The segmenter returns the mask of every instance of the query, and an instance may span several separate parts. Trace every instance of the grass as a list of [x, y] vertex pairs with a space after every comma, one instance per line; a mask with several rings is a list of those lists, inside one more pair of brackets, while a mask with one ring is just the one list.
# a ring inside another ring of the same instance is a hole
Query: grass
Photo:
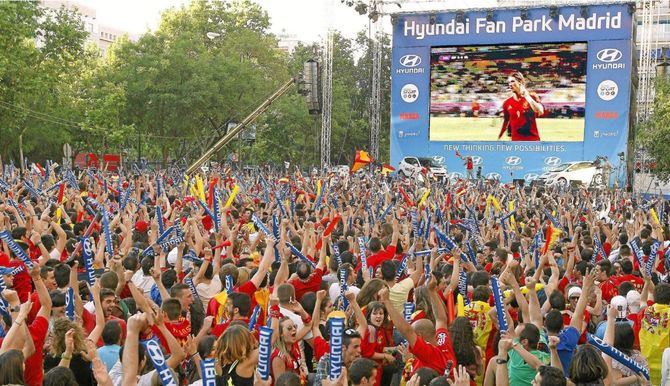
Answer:
[[[430, 141], [496, 141], [502, 125], [502, 118], [480, 118], [458, 117], [430, 117]], [[584, 135], [584, 119], [539, 118], [537, 121], [538, 130], [542, 141], [579, 142], [583, 141]], [[504, 134], [500, 141], [509, 141], [510, 139]]]

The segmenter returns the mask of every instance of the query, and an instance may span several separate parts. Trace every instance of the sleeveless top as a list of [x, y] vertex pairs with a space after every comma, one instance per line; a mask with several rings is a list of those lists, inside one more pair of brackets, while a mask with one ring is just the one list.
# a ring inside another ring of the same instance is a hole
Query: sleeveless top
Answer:
[[223, 366], [222, 371], [222, 376], [217, 376], [217, 386], [253, 386], [254, 382], [253, 374], [251, 377], [243, 377], [237, 374], [236, 369], [238, 362], [236, 361], [231, 364]]

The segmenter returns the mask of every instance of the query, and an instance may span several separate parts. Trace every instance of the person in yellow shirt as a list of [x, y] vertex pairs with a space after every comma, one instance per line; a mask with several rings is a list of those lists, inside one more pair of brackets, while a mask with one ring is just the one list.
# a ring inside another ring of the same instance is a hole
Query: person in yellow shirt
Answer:
[[[663, 351], [670, 346], [670, 284], [662, 283], [655, 287], [653, 295], [655, 304], [649, 306], [645, 309], [641, 311], [641, 327], [639, 333], [640, 346], [642, 354], [648, 361], [651, 378], [651, 382], [654, 386], [661, 383], [661, 360], [663, 355]], [[650, 280], [646, 279], [645, 287], [650, 286]]]

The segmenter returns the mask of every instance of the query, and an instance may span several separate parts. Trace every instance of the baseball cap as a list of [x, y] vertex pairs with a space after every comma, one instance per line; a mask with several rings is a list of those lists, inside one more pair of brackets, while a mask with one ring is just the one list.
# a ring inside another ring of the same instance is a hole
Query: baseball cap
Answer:
[[625, 319], [628, 314], [628, 306], [627, 299], [622, 296], [618, 295], [613, 297], [610, 304], [618, 310], [618, 318], [623, 319], [624, 317]]
[[637, 290], [629, 290], [626, 296], [626, 300], [628, 305], [629, 311], [632, 313], [638, 313], [640, 310], [641, 295], [640, 294]]
[[577, 297], [581, 296], [582, 291], [581, 288], [577, 287], [571, 287], [568, 293], [568, 298], [575, 297], [575, 296]]

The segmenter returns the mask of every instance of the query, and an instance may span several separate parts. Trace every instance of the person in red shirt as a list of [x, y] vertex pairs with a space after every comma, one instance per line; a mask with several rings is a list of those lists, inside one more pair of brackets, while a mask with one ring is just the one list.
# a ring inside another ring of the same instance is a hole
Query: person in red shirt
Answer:
[[297, 266], [296, 273], [297, 277], [294, 277], [288, 280], [289, 284], [293, 285], [295, 292], [295, 297], [299, 302], [305, 294], [309, 292], [315, 292], [320, 289], [325, 268], [326, 254], [326, 244], [325, 240], [321, 243], [321, 248], [319, 252], [319, 260], [313, 272], [311, 264], [305, 261], [300, 261]]
[[446, 308], [436, 292], [437, 282], [432, 277], [429, 286], [431, 297], [431, 301], [435, 314], [436, 321], [435, 325], [428, 319], [421, 319], [410, 325], [400, 313], [395, 309], [390, 301], [388, 288], [384, 288], [378, 292], [380, 298], [385, 305], [393, 324], [408, 342], [410, 351], [415, 357], [412, 367], [412, 376], [419, 368], [426, 367], [430, 368], [443, 375], [448, 368], [452, 369], [457, 366], [456, 359], [447, 327], [448, 327]]
[[519, 72], [515, 72], [508, 77], [508, 84], [512, 95], [503, 104], [503, 109], [504, 121], [499, 134], [498, 139], [500, 139], [505, 132], [510, 136], [512, 141], [540, 141], [540, 137], [537, 126], [536, 119], [544, 114], [544, 108], [537, 94], [529, 92], [526, 87], [526, 81], [523, 75]]
[[217, 337], [220, 337], [230, 325], [233, 321], [237, 320], [249, 325], [249, 314], [251, 301], [250, 297], [247, 293], [233, 292], [228, 295], [224, 314], [227, 319], [221, 323], [214, 326], [211, 331], [211, 334]]
[[[28, 299], [32, 290], [32, 286], [27, 269], [24, 263], [10, 252], [11, 257], [1, 251], [0, 252], [0, 267], [16, 268], [23, 267], [22, 271], [13, 277], [13, 283], [10, 287], [14, 289], [17, 293], [22, 304], [28, 300]], [[25, 243], [20, 242], [17, 244], [25, 250], [27, 247]]]
[[27, 386], [42, 386], [44, 374], [43, 367], [43, 351], [49, 327], [49, 319], [51, 312], [51, 299], [47, 287], [40, 274], [40, 269], [36, 266], [31, 272], [31, 276], [38, 296], [40, 301], [40, 307], [32, 322], [28, 327], [35, 348], [35, 352], [25, 360], [24, 378]]
[[618, 284], [614, 277], [611, 277], [612, 269], [612, 263], [608, 260], [600, 260], [594, 269], [596, 270], [596, 277], [598, 281], [601, 281], [599, 285], [602, 293], [602, 299], [609, 303], [613, 297], [618, 295]]
[[[620, 263], [621, 269], [623, 274], [614, 278], [617, 284], [620, 285], [625, 282], [629, 282], [632, 283], [636, 290], [641, 293], [644, 286], [644, 280], [640, 277], [633, 274], [633, 265], [630, 260], [626, 259], [627, 260], [621, 260]], [[621, 294], [622, 296], [626, 296], [626, 294]]]
[[[181, 315], [181, 306], [178, 300], [170, 298], [164, 301], [161, 306], [161, 313], [163, 311], [165, 328], [184, 346], [187, 342], [188, 338], [191, 333], [191, 325], [190, 320]], [[152, 328], [154, 332], [159, 339], [163, 347], [168, 347], [168, 342], [158, 327], [154, 325]]]
[[[125, 340], [127, 330], [126, 323], [123, 319], [118, 318], [113, 315], [113, 310], [118, 307], [118, 299], [115, 293], [111, 290], [104, 288], [100, 290], [100, 299], [105, 321], [115, 320], [120, 324], [122, 331], [122, 341]], [[96, 315], [83, 308], [82, 316], [83, 322], [83, 326], [86, 332], [89, 333], [96, 327]], [[75, 302], [80, 302], [77, 298], [77, 292], [75, 292]], [[98, 340], [98, 346], [102, 346], [102, 340]]]
[[[382, 262], [393, 259], [396, 253], [396, 247], [399, 237], [399, 222], [394, 218], [392, 222], [393, 230], [390, 243], [386, 248], [382, 250], [382, 243], [380, 239], [376, 237], [371, 237], [369, 244], [371, 255], [367, 257], [367, 266], [376, 269]], [[362, 265], [360, 261], [355, 270], [358, 271]]]

